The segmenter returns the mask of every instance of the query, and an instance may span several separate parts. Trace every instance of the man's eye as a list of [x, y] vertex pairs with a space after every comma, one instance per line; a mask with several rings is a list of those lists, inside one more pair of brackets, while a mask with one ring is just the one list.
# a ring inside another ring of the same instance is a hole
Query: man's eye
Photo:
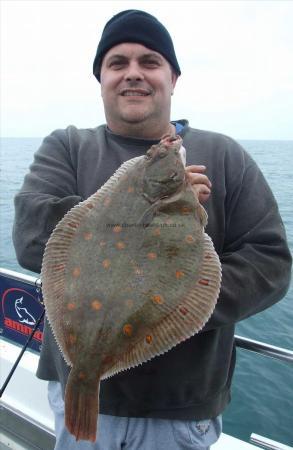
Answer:
[[110, 63], [109, 66], [111, 68], [115, 70], [117, 70], [125, 66], [125, 62], [121, 61], [114, 61]]
[[159, 65], [158, 61], [154, 60], [145, 60], [143, 64], [147, 67], [157, 67]]

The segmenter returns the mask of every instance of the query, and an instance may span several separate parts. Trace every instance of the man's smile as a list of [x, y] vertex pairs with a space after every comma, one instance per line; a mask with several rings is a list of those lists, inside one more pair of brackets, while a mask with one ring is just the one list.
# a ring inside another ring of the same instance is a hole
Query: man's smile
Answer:
[[126, 96], [134, 97], [132, 96], [139, 96], [143, 97], [147, 96], [151, 94], [151, 92], [150, 90], [142, 89], [133, 89], [125, 88], [127, 89], [122, 89], [119, 93], [119, 95], [127, 97]]

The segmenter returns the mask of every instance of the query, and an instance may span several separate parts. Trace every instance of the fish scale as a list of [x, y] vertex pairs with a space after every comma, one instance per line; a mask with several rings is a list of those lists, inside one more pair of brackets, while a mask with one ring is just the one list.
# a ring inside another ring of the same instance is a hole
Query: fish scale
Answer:
[[48, 318], [57, 342], [65, 360], [71, 367], [65, 394], [65, 422], [68, 429], [77, 439], [96, 440], [100, 380], [114, 375], [122, 370], [130, 369], [168, 351], [173, 347], [198, 332], [210, 317], [215, 306], [220, 289], [221, 271], [219, 260], [210, 238], [205, 234], [206, 214], [188, 180], [180, 153], [182, 142], [180, 137], [165, 136], [159, 144], [150, 147], [145, 156], [132, 159], [123, 164], [99, 191], [69, 211], [56, 227], [47, 243], [42, 264], [42, 280], [44, 301]]

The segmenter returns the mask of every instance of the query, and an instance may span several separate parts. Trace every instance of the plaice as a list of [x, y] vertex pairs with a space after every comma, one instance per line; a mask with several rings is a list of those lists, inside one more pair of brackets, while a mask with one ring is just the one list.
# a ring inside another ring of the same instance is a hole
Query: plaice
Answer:
[[66, 362], [72, 367], [67, 383], [65, 397], [65, 422], [68, 429], [77, 439], [96, 440], [100, 380], [143, 363], [165, 352], [198, 332], [208, 320], [215, 306], [219, 292], [221, 279], [221, 267], [211, 240], [204, 231], [207, 217], [185, 174], [183, 159], [182, 141], [180, 137], [165, 136], [158, 145], [153, 145], [144, 156], [132, 159], [123, 164], [100, 190], [68, 212], [55, 228], [46, 246], [42, 267], [42, 288], [47, 315], [55, 337]]

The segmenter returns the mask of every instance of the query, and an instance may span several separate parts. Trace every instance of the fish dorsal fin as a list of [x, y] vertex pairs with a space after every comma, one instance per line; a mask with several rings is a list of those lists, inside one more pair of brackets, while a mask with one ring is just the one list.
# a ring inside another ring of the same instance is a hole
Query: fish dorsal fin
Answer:
[[[99, 203], [104, 198], [111, 194], [117, 185], [120, 179], [125, 175], [137, 164], [145, 157], [141, 156], [129, 160], [122, 164], [110, 178], [99, 190], [84, 201], [75, 206], [69, 210], [56, 226], [51, 235], [46, 245], [42, 265], [41, 275], [46, 313], [54, 335], [57, 342], [66, 362], [71, 365], [70, 358], [68, 353], [61, 322], [61, 310], [55, 305], [62, 305], [62, 301], [65, 291], [65, 272], [68, 261], [68, 254], [73, 240], [81, 223], [86, 217]], [[51, 325], [54, 324], [54, 329]]]
[[128, 368], [137, 366], [151, 359], [168, 351], [179, 343], [184, 341], [200, 331], [204, 326], [210, 317], [215, 307], [220, 290], [221, 278], [221, 266], [218, 255], [215, 251], [211, 238], [204, 232], [204, 247], [203, 258], [199, 275], [189, 293], [185, 296], [177, 307], [172, 311], [161, 321], [138, 343], [113, 366], [103, 375], [102, 379], [109, 377], [119, 372]]
[[131, 159], [125, 162], [120, 166], [103, 186], [94, 194], [90, 197], [89, 196], [88, 201], [98, 199], [102, 197], [104, 195], [112, 192], [114, 188], [117, 184], [119, 182], [120, 178], [127, 174], [131, 169], [141, 161], [144, 159], [144, 156], [140, 156]]

